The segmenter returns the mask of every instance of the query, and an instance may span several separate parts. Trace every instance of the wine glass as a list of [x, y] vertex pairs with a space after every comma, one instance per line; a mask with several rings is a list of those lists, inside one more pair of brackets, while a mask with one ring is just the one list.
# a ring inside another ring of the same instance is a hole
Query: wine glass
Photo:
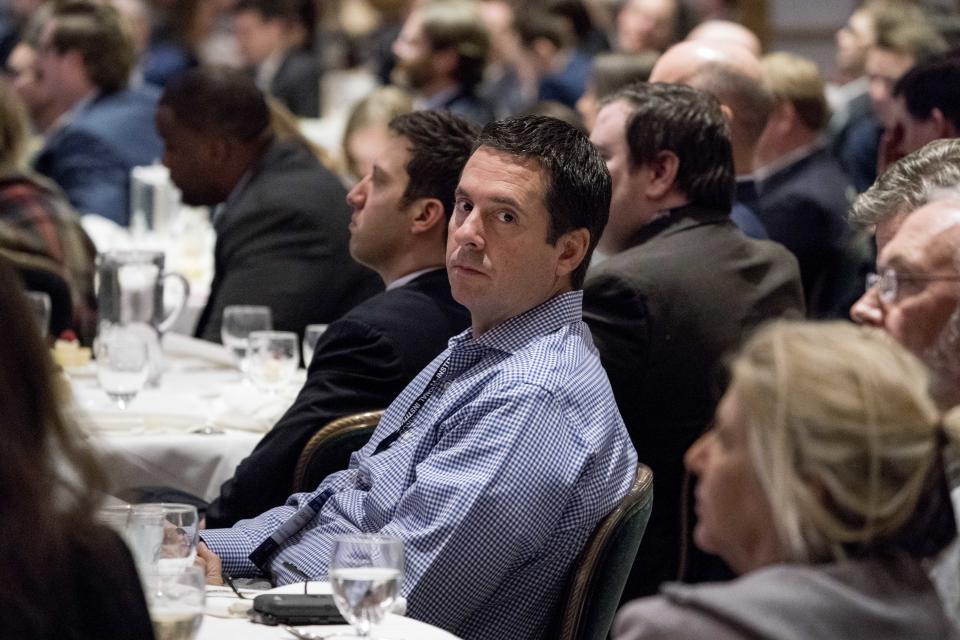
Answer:
[[221, 328], [221, 335], [222, 343], [231, 350], [238, 363], [238, 368], [246, 374], [247, 364], [246, 358], [249, 342], [249, 336], [251, 332], [273, 329], [271, 308], [265, 306], [237, 305], [227, 305], [224, 310]]
[[149, 346], [141, 329], [133, 325], [104, 326], [97, 338], [95, 349], [95, 355], [97, 362], [97, 376], [100, 386], [121, 410], [125, 409], [143, 387], [149, 375]]
[[309, 324], [305, 329], [302, 348], [304, 368], [309, 368], [317, 342], [323, 334], [328, 328], [328, 324]]
[[160, 503], [154, 506], [161, 508], [163, 513], [163, 536], [160, 546], [158, 567], [161, 572], [178, 572], [193, 565], [196, 554], [199, 526], [198, 509], [193, 505], [177, 503]]
[[250, 334], [247, 361], [247, 371], [256, 386], [267, 392], [276, 393], [291, 380], [297, 369], [299, 362], [298, 338], [295, 332], [255, 331]]
[[338, 536], [333, 539], [329, 573], [334, 600], [340, 612], [356, 631], [357, 637], [366, 638], [379, 625], [399, 594], [404, 562], [403, 543], [400, 539], [388, 536], [368, 534]]
[[177, 573], [162, 572], [149, 573], [144, 576], [145, 593], [156, 640], [191, 640], [195, 638], [203, 619], [205, 591], [205, 578], [202, 568], [195, 566], [190, 566]]

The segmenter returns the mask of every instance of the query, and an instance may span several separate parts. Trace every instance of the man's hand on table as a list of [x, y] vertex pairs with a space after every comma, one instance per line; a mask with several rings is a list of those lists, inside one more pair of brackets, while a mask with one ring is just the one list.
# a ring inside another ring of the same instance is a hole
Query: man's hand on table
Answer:
[[222, 572], [222, 566], [220, 558], [213, 552], [209, 549], [203, 541], [199, 541], [197, 545], [197, 556], [195, 560], [195, 565], [201, 567], [204, 571], [206, 583], [212, 585], [223, 585], [224, 583]]

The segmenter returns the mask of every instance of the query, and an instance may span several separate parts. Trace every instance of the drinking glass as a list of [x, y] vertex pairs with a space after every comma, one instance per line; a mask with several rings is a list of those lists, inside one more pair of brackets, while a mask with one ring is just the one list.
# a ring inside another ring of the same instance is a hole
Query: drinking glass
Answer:
[[105, 506], [100, 509], [97, 516], [99, 522], [112, 528], [123, 537], [131, 552], [141, 573], [155, 572], [164, 535], [164, 512], [160, 505], [146, 504], [129, 505], [128, 504]]
[[159, 558], [158, 565], [160, 572], [178, 572], [193, 565], [196, 554], [199, 521], [197, 509], [193, 505], [177, 503], [160, 503], [154, 506], [161, 508], [163, 513], [163, 535], [159, 550]]
[[238, 363], [238, 368], [245, 373], [247, 369], [247, 356], [250, 332], [273, 329], [271, 308], [264, 306], [236, 305], [225, 306], [221, 327], [221, 335], [222, 343], [232, 352]]
[[50, 296], [44, 292], [34, 291], [28, 291], [27, 294], [30, 304], [32, 310], [42, 337], [46, 339], [50, 331], [51, 303]]
[[299, 364], [298, 338], [296, 333], [290, 332], [257, 331], [250, 334], [247, 361], [247, 371], [256, 386], [264, 391], [275, 393], [291, 380]]
[[403, 541], [393, 537], [377, 535], [350, 535], [334, 537], [329, 573], [334, 600], [340, 612], [355, 630], [357, 637], [366, 638], [375, 630], [398, 596], [404, 564]]
[[100, 386], [121, 410], [125, 409], [143, 387], [149, 375], [149, 346], [143, 332], [134, 325], [105, 325], [96, 339], [95, 354], [97, 362], [97, 375]]
[[177, 573], [156, 572], [144, 575], [145, 593], [156, 640], [194, 640], [202, 622], [204, 612], [205, 580], [201, 567], [191, 566]]
[[306, 327], [303, 340], [302, 348], [304, 368], [309, 368], [317, 342], [323, 334], [328, 328], [328, 324], [311, 324]]

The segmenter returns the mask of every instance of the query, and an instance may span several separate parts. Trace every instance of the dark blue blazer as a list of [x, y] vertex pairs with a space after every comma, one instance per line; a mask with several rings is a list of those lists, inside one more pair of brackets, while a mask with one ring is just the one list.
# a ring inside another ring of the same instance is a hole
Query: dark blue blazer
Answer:
[[447, 346], [448, 339], [466, 328], [470, 321], [468, 311], [452, 299], [445, 269], [439, 269], [420, 276], [403, 286], [386, 291], [363, 302], [330, 326], [317, 344], [305, 384], [293, 405], [236, 470], [233, 478], [222, 485], [220, 496], [211, 503], [207, 512], [207, 526], [213, 528], [230, 527], [239, 519], [252, 517], [283, 503], [292, 491], [293, 475], [299, 455], [312, 435], [330, 421], [347, 415], [386, 408], [416, 375]]
[[162, 157], [163, 145], [155, 127], [156, 105], [159, 95], [155, 88], [143, 87], [100, 96], [73, 117], [72, 121], [49, 137], [35, 160], [35, 169], [55, 181], [65, 192], [73, 206], [81, 213], [97, 213], [124, 226], [129, 224], [130, 171], [134, 166], [151, 164]]

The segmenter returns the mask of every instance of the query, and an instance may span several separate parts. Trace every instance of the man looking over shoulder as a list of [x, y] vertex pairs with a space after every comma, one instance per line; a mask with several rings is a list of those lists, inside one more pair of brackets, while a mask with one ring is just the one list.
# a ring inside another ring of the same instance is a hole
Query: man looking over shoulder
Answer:
[[356, 263], [348, 253], [349, 210], [345, 202], [345, 190], [336, 177], [322, 165], [307, 147], [296, 140], [280, 141], [274, 134], [266, 101], [251, 79], [239, 70], [211, 67], [189, 70], [168, 83], [157, 109], [157, 126], [164, 143], [163, 161], [186, 203], [195, 206], [224, 204], [212, 222], [217, 235], [215, 250], [215, 273], [206, 305], [196, 327], [196, 336], [219, 343], [223, 311], [227, 305], [241, 304], [270, 306], [275, 329], [302, 333], [307, 324], [331, 322], [382, 288], [374, 273]]
[[661, 582], [677, 578], [681, 543], [680, 509], [684, 474], [682, 455], [708, 424], [720, 394], [713, 375], [723, 355], [732, 349], [759, 323], [792, 311], [802, 315], [803, 299], [797, 263], [787, 250], [773, 242], [748, 238], [729, 220], [735, 180], [729, 130], [718, 101], [709, 94], [683, 85], [639, 83], [619, 91], [604, 102], [591, 135], [611, 173], [614, 188], [609, 221], [599, 245], [610, 257], [589, 272], [584, 288], [584, 317], [592, 333], [628, 429], [643, 462], [655, 471], [657, 501], [626, 592], [627, 597], [653, 594]]
[[312, 577], [326, 576], [333, 535], [358, 532], [394, 535], [406, 543], [406, 572], [401, 592], [408, 600], [408, 614], [467, 638], [541, 638], [548, 629], [572, 563], [599, 520], [626, 494], [636, 474], [636, 458], [581, 314], [581, 284], [589, 258], [607, 218], [611, 178], [584, 134], [557, 120], [529, 115], [487, 124], [461, 176], [448, 232], [446, 261], [453, 297], [470, 310], [472, 328], [458, 336], [390, 405], [370, 441], [353, 455], [349, 469], [328, 476], [313, 493], [293, 494], [286, 504], [226, 530], [206, 530], [198, 557], [212, 583], [220, 580], [220, 564], [233, 575], [269, 575], [280, 584], [301, 579], [284, 565], [289, 562]]
[[206, 514], [208, 527], [226, 527], [283, 503], [292, 491], [293, 472], [299, 455], [312, 435], [327, 422], [347, 415], [385, 408], [446, 345], [449, 338], [469, 326], [469, 311], [453, 300], [444, 266], [447, 222], [453, 209], [454, 190], [478, 131], [473, 125], [447, 112], [422, 111], [395, 117], [387, 131], [377, 133], [374, 168], [346, 196], [354, 212], [350, 226], [350, 252], [354, 259], [378, 272], [388, 290], [365, 301], [331, 324], [317, 344], [305, 384], [294, 404], [235, 471], [234, 477], [222, 486], [220, 496], [210, 504]]

